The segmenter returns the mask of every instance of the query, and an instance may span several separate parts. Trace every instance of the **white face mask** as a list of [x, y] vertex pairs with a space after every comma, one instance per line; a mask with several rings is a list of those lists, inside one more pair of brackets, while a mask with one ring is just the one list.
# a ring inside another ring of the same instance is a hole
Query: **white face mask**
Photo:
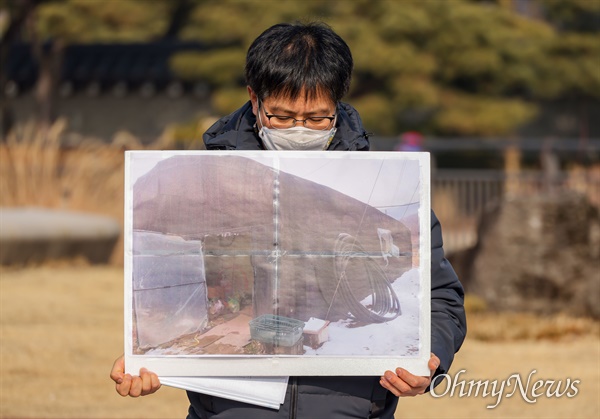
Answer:
[[269, 150], [290, 150], [317, 151], [326, 150], [335, 135], [336, 129], [335, 127], [329, 130], [315, 130], [302, 127], [295, 127], [287, 129], [272, 129], [263, 126], [259, 131], [259, 135], [262, 140], [265, 147]]

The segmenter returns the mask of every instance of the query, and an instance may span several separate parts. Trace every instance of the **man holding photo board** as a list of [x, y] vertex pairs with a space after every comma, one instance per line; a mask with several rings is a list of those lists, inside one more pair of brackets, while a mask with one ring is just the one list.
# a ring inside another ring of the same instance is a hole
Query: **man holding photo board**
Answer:
[[[356, 109], [340, 101], [349, 90], [353, 63], [351, 53], [346, 43], [326, 25], [318, 23], [304, 24], [279, 24], [268, 29], [257, 38], [248, 50], [245, 72], [250, 100], [238, 110], [215, 123], [203, 136], [206, 150], [318, 150], [369, 151], [369, 140]], [[382, 377], [348, 376], [290, 377], [285, 402], [276, 410], [188, 391], [190, 405], [188, 418], [287, 418], [292, 417], [309, 418], [362, 417], [393, 418], [399, 397], [419, 395], [427, 391], [433, 376], [446, 373], [465, 336], [466, 322], [463, 304], [463, 288], [449, 263], [444, 257], [440, 225], [435, 215], [431, 214], [431, 355], [428, 365], [430, 376], [416, 376], [402, 368], [383, 372]], [[120, 357], [115, 363], [111, 375], [119, 395], [136, 397], [153, 393], [161, 386], [157, 375], [142, 368], [138, 377], [125, 374], [124, 358]]]

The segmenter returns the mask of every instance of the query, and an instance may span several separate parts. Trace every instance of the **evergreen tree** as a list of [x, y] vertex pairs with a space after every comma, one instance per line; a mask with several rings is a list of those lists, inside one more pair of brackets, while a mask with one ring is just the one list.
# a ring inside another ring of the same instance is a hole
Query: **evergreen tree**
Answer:
[[212, 48], [202, 52], [183, 52], [172, 57], [171, 68], [184, 80], [205, 82], [211, 86], [211, 101], [216, 114], [227, 114], [242, 104], [247, 98], [243, 77], [244, 59], [248, 46], [263, 30], [275, 23], [302, 20], [320, 20], [326, 22], [349, 43], [355, 60], [355, 71], [351, 90], [346, 100], [358, 108], [368, 130], [380, 135], [394, 135], [407, 130], [418, 130], [426, 134], [461, 136], [496, 136], [510, 134], [535, 117], [540, 103], [555, 99], [597, 100], [600, 94], [599, 47], [598, 43], [600, 0], [534, 0], [526, 3], [531, 11], [518, 10], [519, 3], [508, 0], [403, 0], [332, 0], [328, 1], [264, 0], [57, 0], [36, 3], [35, 26], [38, 39], [60, 39], [64, 42], [122, 42], [143, 41], [165, 37], [199, 41]]

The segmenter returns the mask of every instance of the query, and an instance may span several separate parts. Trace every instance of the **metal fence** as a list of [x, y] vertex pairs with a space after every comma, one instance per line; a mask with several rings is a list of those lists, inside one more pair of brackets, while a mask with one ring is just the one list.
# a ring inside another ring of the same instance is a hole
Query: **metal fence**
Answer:
[[591, 204], [600, 209], [600, 167], [594, 170], [584, 169], [549, 174], [538, 171], [524, 171], [513, 173], [491, 170], [437, 170], [432, 173], [432, 207], [442, 224], [445, 250], [450, 253], [471, 247], [477, 242], [477, 226], [482, 212], [491, 205], [501, 202], [505, 196], [532, 196], [538, 194], [551, 194], [566, 191], [576, 191], [587, 196]]

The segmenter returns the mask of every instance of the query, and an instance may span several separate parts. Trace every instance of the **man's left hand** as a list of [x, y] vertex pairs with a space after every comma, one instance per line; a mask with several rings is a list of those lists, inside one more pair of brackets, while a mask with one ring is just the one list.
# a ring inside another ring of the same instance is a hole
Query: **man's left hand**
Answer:
[[435, 355], [431, 353], [431, 357], [428, 363], [428, 367], [431, 372], [429, 377], [413, 375], [403, 368], [397, 368], [395, 373], [387, 370], [380, 380], [380, 384], [395, 395], [399, 397], [408, 397], [423, 394], [429, 385], [434, 374], [440, 364], [439, 358]]

